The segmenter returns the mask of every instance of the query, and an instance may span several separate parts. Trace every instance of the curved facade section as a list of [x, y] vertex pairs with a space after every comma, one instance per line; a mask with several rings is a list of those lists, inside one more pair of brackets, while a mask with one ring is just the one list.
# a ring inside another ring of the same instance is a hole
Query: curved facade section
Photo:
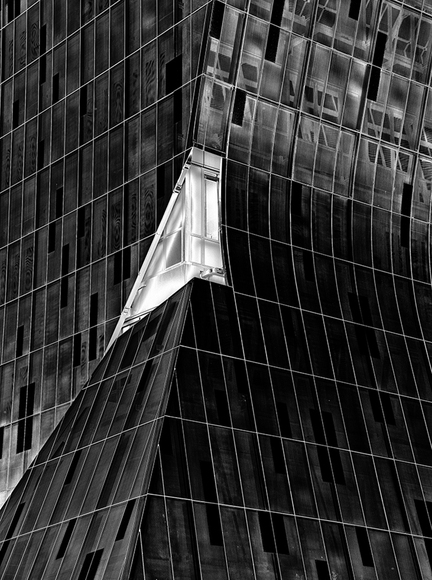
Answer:
[[[288, 369], [294, 385], [286, 407], [300, 410], [301, 435], [288, 435], [305, 443], [304, 476], [310, 483], [318, 520], [331, 520], [335, 535], [331, 540], [325, 523], [315, 540], [306, 540], [299, 528], [304, 559], [310, 564], [312, 545], [328, 554], [312, 563], [305, 577], [324, 579], [336, 576], [386, 578], [388, 561], [397, 576], [430, 577], [429, 507], [431, 498], [424, 484], [430, 475], [432, 423], [430, 229], [431, 197], [429, 131], [432, 9], [427, 3], [367, 2], [319, 2], [251, 4], [242, 29], [242, 49], [231, 60], [230, 73], [235, 80], [227, 109], [225, 210], [224, 215], [226, 257], [240, 319], [249, 311], [242, 335], [244, 357], [274, 369]], [[287, 472], [291, 478], [295, 513], [307, 514], [296, 497], [295, 452], [284, 448]], [[295, 418], [281, 415], [277, 394], [272, 390], [279, 426], [297, 424]], [[416, 490], [410, 486], [408, 472], [415, 474]], [[214, 83], [224, 81], [224, 76], [213, 71]], [[234, 8], [225, 7], [224, 18], [229, 19]], [[346, 554], [336, 565], [335, 553]]]

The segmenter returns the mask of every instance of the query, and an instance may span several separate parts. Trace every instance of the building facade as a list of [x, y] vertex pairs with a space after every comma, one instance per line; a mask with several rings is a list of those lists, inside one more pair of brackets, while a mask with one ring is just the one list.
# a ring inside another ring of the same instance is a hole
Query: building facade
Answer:
[[[10, 496], [0, 515], [0, 575], [5, 578], [147, 579], [151, 578], [355, 580], [432, 579], [432, 307], [430, 237], [432, 174], [432, 3], [428, 0], [239, 0], [200, 2], [82, 1], [79, 8], [71, 1], [14, 1], [2, 5], [1, 202], [2, 317], [3, 331], [1, 386], [3, 491]], [[209, 213], [203, 200], [200, 231], [185, 231], [186, 211], [169, 199], [187, 179], [198, 156], [218, 163], [196, 162], [193, 169], [221, 197]], [[141, 298], [159, 275], [168, 276], [183, 260], [203, 265], [195, 278], [176, 286], [161, 304], [140, 310]], [[218, 239], [222, 254], [217, 266], [208, 258]], [[199, 258], [180, 258], [189, 243]], [[115, 327], [117, 339], [107, 348]]]

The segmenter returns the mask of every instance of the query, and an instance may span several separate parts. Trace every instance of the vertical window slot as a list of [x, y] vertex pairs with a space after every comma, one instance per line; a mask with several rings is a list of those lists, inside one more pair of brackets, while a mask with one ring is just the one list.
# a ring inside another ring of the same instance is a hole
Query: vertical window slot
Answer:
[[48, 253], [55, 251], [56, 243], [56, 223], [54, 222], [49, 225], [48, 240]]
[[127, 503], [126, 508], [123, 515], [118, 531], [115, 541], [118, 541], [124, 539], [134, 507], [136, 500], [132, 500]]
[[356, 20], [358, 20], [359, 16], [361, 1], [362, 0], [351, 0], [350, 2], [349, 15], [348, 13], [349, 18]]
[[122, 268], [123, 280], [128, 280], [126, 279], [130, 278], [131, 272], [131, 250], [130, 245], [123, 250], [122, 257], [123, 261]]
[[237, 89], [235, 98], [234, 103], [232, 118], [232, 123], [236, 125], [242, 126], [246, 101], [246, 93], [239, 89]]
[[372, 554], [370, 546], [369, 540], [366, 529], [362, 528], [356, 527], [356, 533], [361, 557], [363, 565], [367, 567], [372, 567], [374, 566]]
[[171, 423], [166, 423], [162, 432], [160, 440], [160, 450], [163, 455], [169, 456], [173, 456], [174, 454], [172, 442], [171, 429]]
[[63, 557], [67, 549], [68, 545], [74, 529], [76, 521], [76, 519], [72, 519], [74, 520], [69, 521], [62, 540], [59, 550], [57, 554], [56, 559], [64, 558]]
[[44, 140], [40, 140], [38, 143], [37, 166], [41, 170], [44, 164], [45, 148], [45, 145]]
[[40, 54], [42, 55], [46, 52], [47, 42], [47, 28], [45, 23], [40, 29]]
[[375, 66], [381, 68], [383, 61], [385, 52], [385, 48], [387, 41], [387, 36], [385, 33], [378, 31], [377, 36], [374, 53], [372, 63]]
[[16, 453], [21, 453], [26, 450], [31, 449], [32, 443], [32, 437], [33, 417], [28, 417], [25, 419], [23, 419], [18, 422], [17, 438]]
[[87, 113], [88, 99], [88, 85], [86, 85], [81, 88], [80, 93], [80, 112], [81, 116], [85, 115]]
[[166, 94], [171, 93], [177, 89], [182, 86], [182, 73], [183, 69], [182, 58], [181, 54], [170, 60], [166, 65], [166, 72], [165, 79], [166, 87]]
[[24, 331], [24, 327], [25, 326], [21, 325], [17, 328], [16, 347], [16, 356], [18, 357], [22, 355], [23, 353], [23, 345]]
[[97, 357], [97, 346], [98, 340], [97, 327], [94, 327], [90, 329], [89, 334], [89, 360], [95, 360]]
[[19, 504], [15, 513], [12, 521], [10, 525], [1, 549], [0, 552], [0, 564], [2, 563], [7, 551], [10, 544], [10, 539], [14, 533], [22, 513], [25, 504], [24, 502]]
[[276, 60], [278, 45], [279, 44], [280, 30], [279, 26], [273, 25], [275, 24], [270, 24], [268, 36], [265, 53], [265, 60], [269, 61], [274, 63]]
[[39, 79], [40, 85], [44, 84], [46, 81], [46, 56], [42, 55], [39, 61], [39, 65], [40, 69]]
[[94, 552], [87, 554], [84, 560], [80, 574], [77, 580], [94, 580], [102, 556], [103, 550], [101, 549]]
[[402, 215], [401, 218], [401, 246], [407, 248], [409, 247], [410, 231], [410, 225], [411, 225], [409, 217]]
[[99, 509], [109, 504], [110, 497], [117, 480], [118, 480], [121, 465], [127, 455], [127, 451], [131, 436], [130, 432], [122, 435], [116, 449], [108, 472], [105, 478], [105, 482], [102, 489], [100, 496], [97, 503], [96, 509]]
[[68, 304], [68, 279], [65, 275], [61, 280], [61, 286], [60, 303], [60, 307], [63, 308], [67, 306]]
[[59, 79], [60, 81], [59, 73], [57, 73], [53, 75], [52, 84], [52, 102], [54, 103], [58, 102], [59, 98]]
[[404, 183], [403, 187], [401, 207], [401, 211], [402, 215], [409, 217], [411, 214], [411, 209], [413, 189], [412, 184]]
[[14, 532], [19, 530], [16, 530], [17, 526], [25, 505], [25, 502], [21, 502], [18, 506], [15, 512], [14, 516], [10, 525], [5, 539], [7, 540], [11, 538], [14, 534]]
[[178, 88], [173, 95], [174, 99], [173, 112], [173, 117], [174, 123], [178, 123], [181, 122], [183, 114], [183, 99], [182, 90]]
[[210, 541], [211, 545], [215, 545], [222, 546], [223, 544], [222, 530], [219, 510], [217, 505], [211, 504], [206, 504], [206, 510]]
[[367, 98], [371, 100], [376, 101], [377, 96], [378, 92], [381, 74], [381, 70], [379, 68], [372, 66], [370, 69], [369, 84], [368, 89]]
[[98, 320], [98, 294], [97, 292], [93, 294], [92, 294], [90, 298], [90, 326], [93, 326], [97, 324]]
[[74, 456], [72, 460], [66, 477], [64, 482], [64, 486], [70, 484], [72, 480], [78, 464], [82, 451], [83, 450], [79, 450], [77, 451], [76, 451]]
[[284, 523], [284, 519], [282, 514], [271, 514], [272, 521], [276, 543], [277, 550], [279, 554], [284, 554], [289, 555], [289, 551]]
[[200, 461], [200, 467], [203, 486], [205, 500], [211, 502], [217, 502], [217, 497], [215, 481], [214, 476], [212, 463], [209, 461]]
[[214, 3], [211, 22], [210, 29], [210, 36], [216, 39], [220, 39], [223, 20], [224, 16], [225, 6], [222, 2], [217, 1]]
[[385, 48], [387, 41], [387, 35], [381, 32], [378, 32], [375, 47], [370, 74], [368, 92], [367, 98], [372, 100], [376, 100], [379, 86], [381, 73], [381, 69], [384, 57], [385, 52]]
[[20, 388], [19, 408], [18, 419], [24, 418], [33, 413], [35, 384], [33, 382], [29, 385]]
[[327, 561], [323, 560], [315, 560], [315, 564], [317, 573], [318, 580], [331, 580], [329, 569]]
[[62, 248], [62, 274], [63, 276], [67, 274], [69, 270], [69, 251], [70, 249], [69, 244], [65, 244]]
[[258, 516], [259, 520], [260, 530], [261, 534], [262, 544], [264, 552], [268, 552], [272, 553], [276, 552], [275, 544], [274, 539], [270, 516], [269, 512], [259, 512]]
[[280, 26], [282, 21], [283, 10], [284, 8], [285, 0], [274, 0], [273, 5], [271, 17], [271, 24], [276, 24], [274, 25]]
[[302, 216], [302, 186], [300, 183], [293, 181], [291, 187], [291, 213], [297, 216]]

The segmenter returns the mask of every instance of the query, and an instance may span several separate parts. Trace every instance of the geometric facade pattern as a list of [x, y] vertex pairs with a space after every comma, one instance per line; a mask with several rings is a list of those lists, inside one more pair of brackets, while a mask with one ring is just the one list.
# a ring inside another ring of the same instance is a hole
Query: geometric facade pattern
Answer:
[[[432, 579], [432, 300], [430, 239], [432, 176], [432, 2], [428, 0], [239, 0], [186, 3], [83, 2], [80, 14], [71, 2], [7, 2], [3, 10], [2, 133], [1, 203], [9, 217], [1, 248], [5, 261], [2, 397], [6, 402], [3, 429], [9, 490], [23, 476], [0, 514], [0, 565], [4, 578], [147, 578], [354, 579], [379, 580]], [[222, 158], [222, 200], [221, 239], [227, 286], [195, 279], [121, 336], [103, 358], [103, 351], [159, 220], [192, 146]], [[76, 364], [44, 366], [51, 350]], [[53, 129], [64, 112], [65, 134]], [[61, 162], [63, 181], [54, 181]]]
[[184, 291], [156, 310], [130, 332], [122, 336], [95, 372], [88, 386], [82, 390], [66, 414], [61, 424], [47, 442], [42, 452], [16, 488], [6, 508], [2, 521], [1, 577], [9, 578], [55, 578], [57, 574], [62, 578], [121, 578], [130, 547], [132, 532], [143, 508], [162, 424], [179, 343], [179, 333], [182, 328], [190, 291], [187, 287]]
[[0, 406], [0, 500], [2, 504], [92, 373], [104, 353], [188, 154], [189, 126], [206, 20], [212, 7], [202, 0], [180, 4], [133, 0], [5, 0], [0, 3], [1, 66], [0, 87]]

